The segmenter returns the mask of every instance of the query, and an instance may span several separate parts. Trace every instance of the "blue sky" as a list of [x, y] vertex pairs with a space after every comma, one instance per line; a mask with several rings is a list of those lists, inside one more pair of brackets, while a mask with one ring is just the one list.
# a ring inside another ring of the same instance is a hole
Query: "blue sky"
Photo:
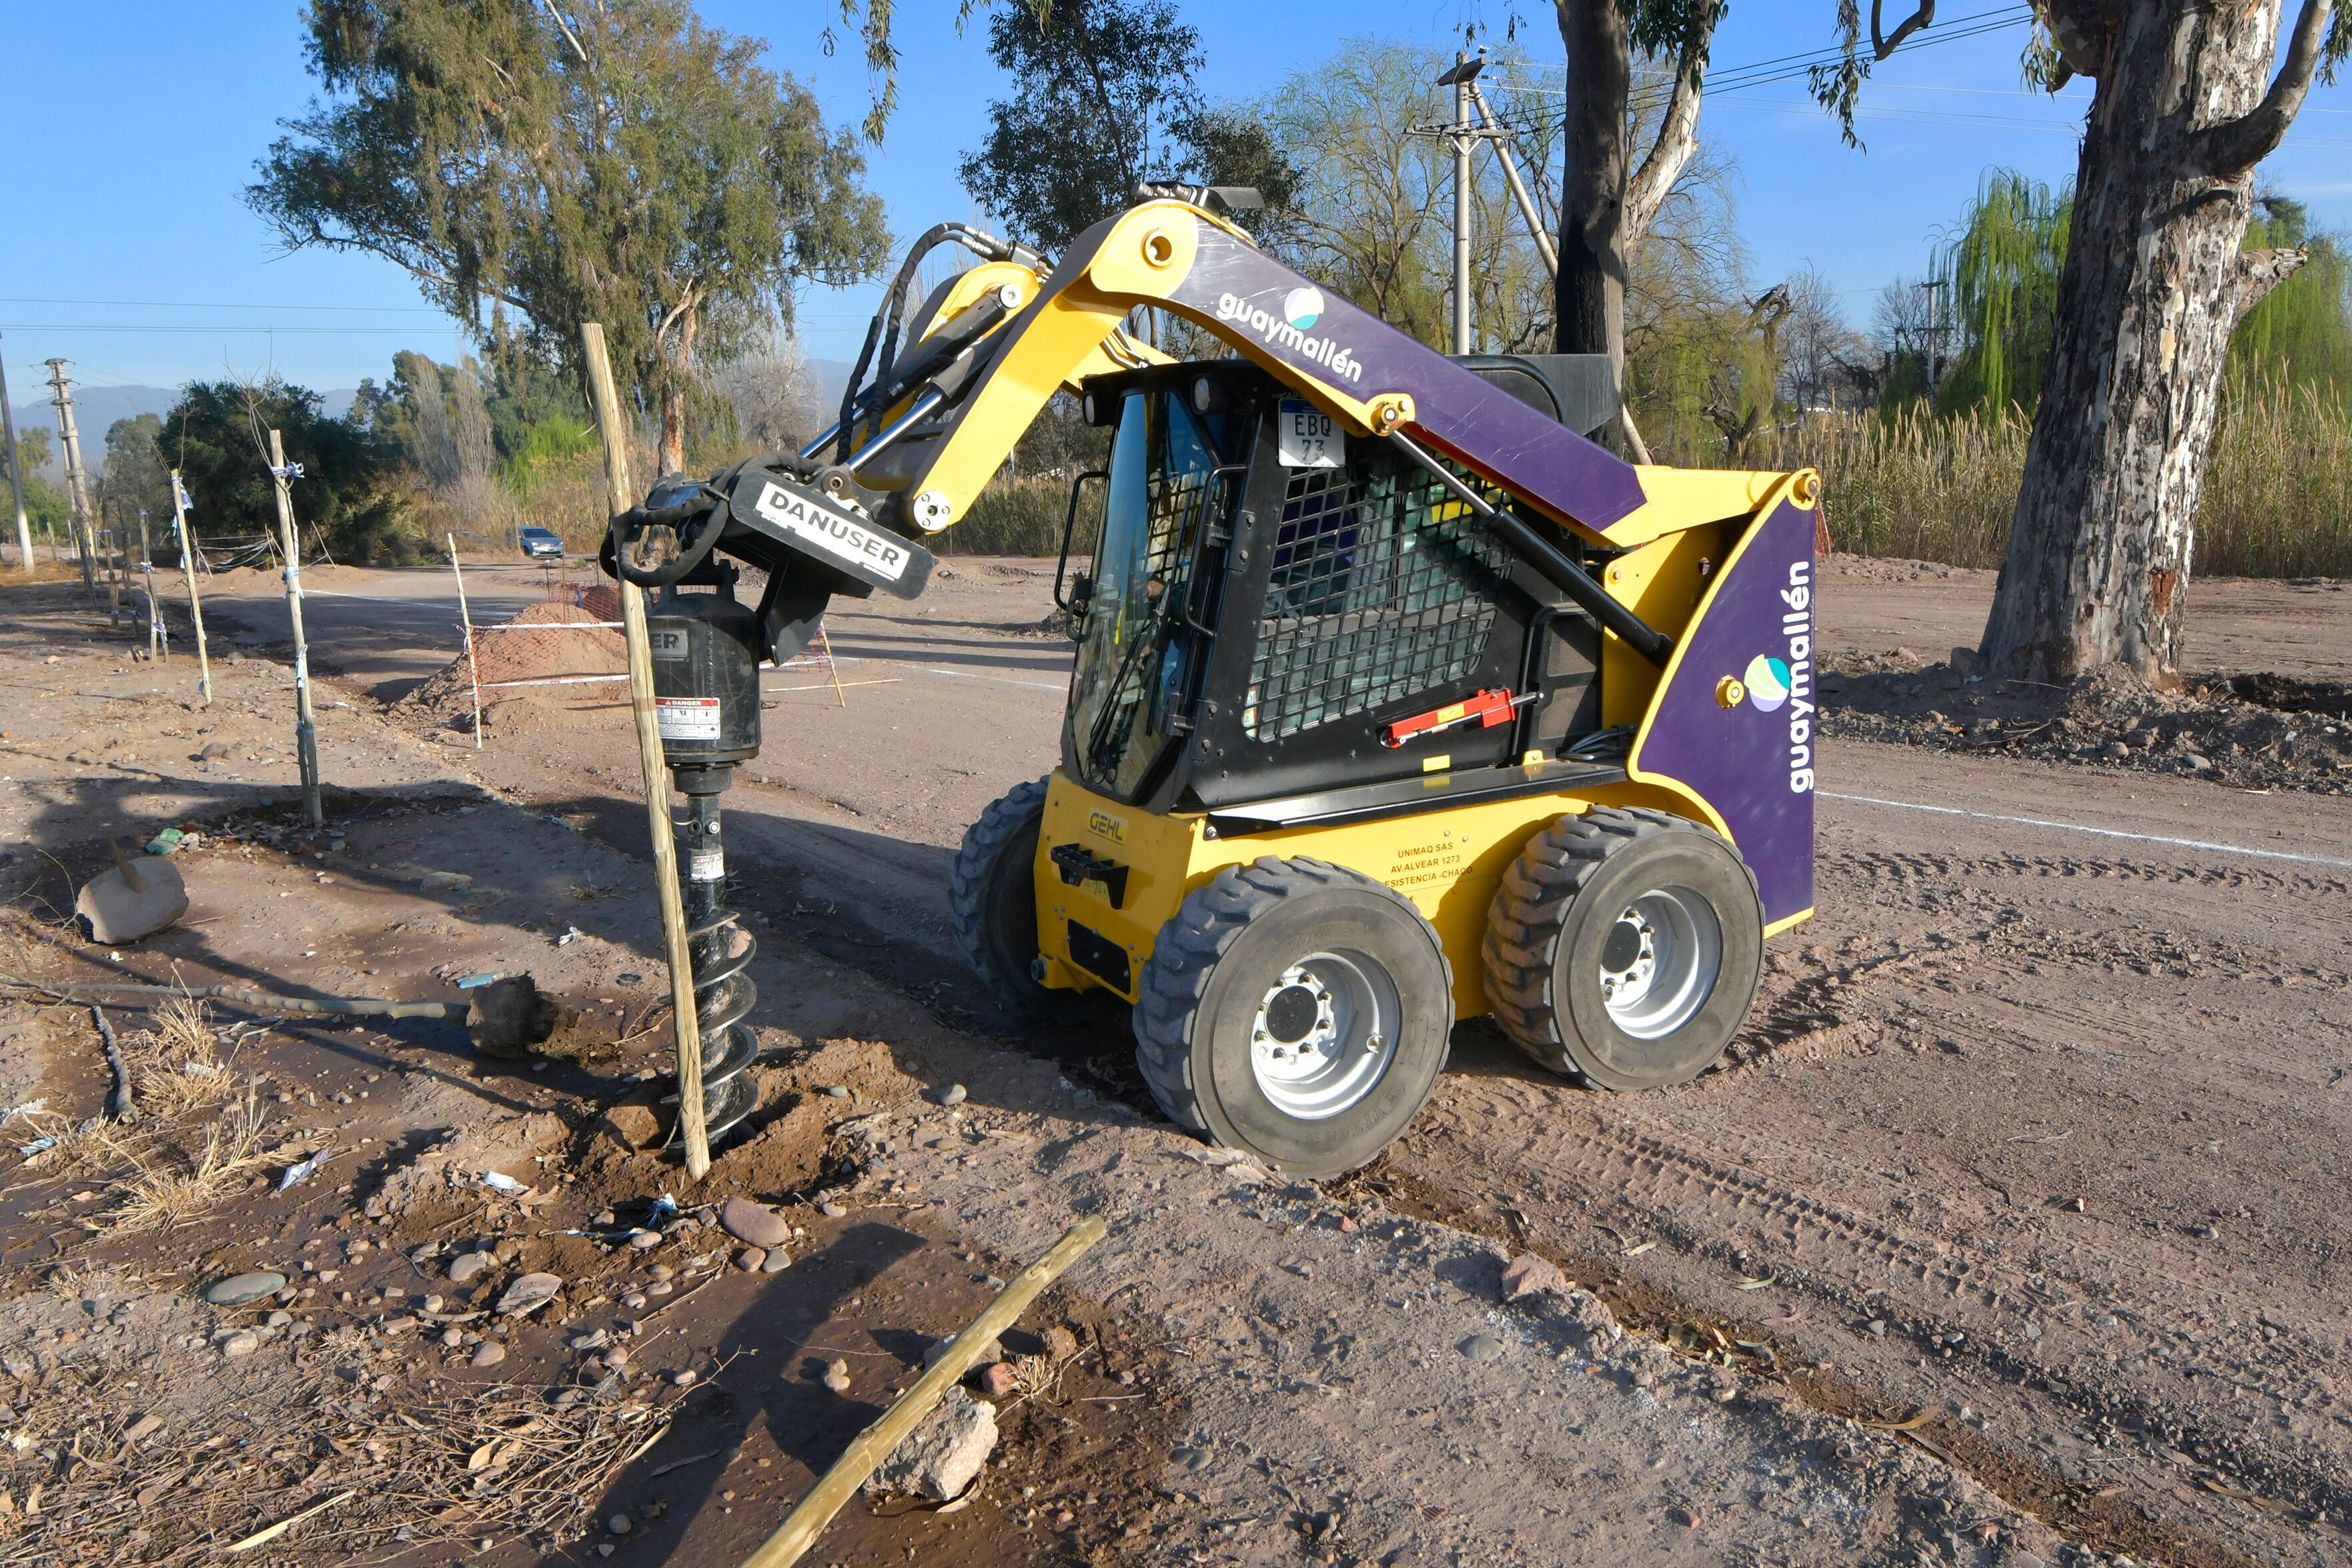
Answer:
[[[300, 111], [312, 89], [299, 54], [299, 7], [288, 0], [100, 0], [79, 5], [10, 5], [0, 21], [0, 51], [15, 90], [0, 99], [0, 329], [14, 402], [32, 401], [47, 356], [64, 354], [84, 384], [157, 383], [271, 368], [320, 390], [382, 377], [399, 347], [452, 357], [460, 340], [388, 263], [312, 252], [284, 257], [238, 195], [280, 120]], [[1856, 325], [1866, 325], [1874, 291], [1895, 273], [1920, 271], [1927, 246], [1991, 165], [2011, 165], [2053, 182], [2072, 173], [2084, 85], [2053, 100], [2018, 90], [2022, 23], [1903, 55], [1881, 68], [1865, 99], [1867, 154], [1847, 150], [1796, 79], [1708, 97], [1700, 134], [1738, 165], [1742, 234], [1759, 283], [1810, 263], [1832, 279]], [[980, 139], [988, 99], [1002, 90], [975, 28], [958, 37], [952, 0], [919, 0], [900, 5], [901, 110], [869, 169], [898, 234], [971, 213], [953, 171]], [[1374, 7], [1290, 0], [1279, 5], [1205, 0], [1181, 7], [1202, 35], [1213, 91], [1235, 99], [1265, 91], [1348, 36], [1367, 32], [1451, 48], [1469, 22], [1500, 29], [1506, 9], [1435, 1]], [[818, 43], [832, 5], [701, 0], [711, 24], [769, 40], [771, 64], [811, 84], [837, 122], [863, 115], [868, 85], [853, 46], [828, 58]], [[2352, 82], [2315, 90], [2293, 138], [2264, 169], [2268, 183], [2311, 201], [2323, 225], [2352, 228]], [[1734, 0], [1714, 50], [1719, 70], [1827, 47], [1829, 0]], [[871, 294], [812, 291], [801, 304], [803, 342], [818, 357], [853, 357]], [[1528, 6], [1519, 37], [1536, 59], [1559, 59], [1548, 7]], [[1998, 0], [1950, 0], [1931, 40], [1976, 17], [2023, 13]]]

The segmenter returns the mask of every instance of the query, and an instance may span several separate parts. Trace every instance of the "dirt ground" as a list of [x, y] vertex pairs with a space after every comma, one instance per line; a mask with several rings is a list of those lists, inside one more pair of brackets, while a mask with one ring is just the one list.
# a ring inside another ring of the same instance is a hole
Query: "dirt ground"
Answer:
[[[765, 751], [728, 800], [733, 890], [759, 936], [761, 1121], [698, 1191], [638, 1136], [666, 1045], [635, 758], [614, 695], [586, 683], [495, 698], [480, 751], [436, 675], [459, 645], [446, 573], [344, 573], [309, 605], [331, 821], [313, 833], [291, 811], [290, 688], [267, 583], [213, 601], [220, 700], [194, 712], [192, 669], [142, 664], [64, 589], [10, 590], [5, 861], [17, 911], [2, 971], [436, 998], [476, 974], [530, 972], [577, 1016], [529, 1060], [478, 1058], [453, 1022], [311, 1021], [223, 1003], [210, 1018], [227, 1071], [193, 1074], [166, 1018], [109, 1008], [135, 1078], [195, 1079], [129, 1129], [97, 1124], [110, 1081], [89, 1010], [17, 996], [0, 1009], [0, 1104], [48, 1103], [11, 1118], [0, 1173], [0, 1393], [8, 1398], [0, 1562], [179, 1562], [352, 1491], [246, 1561], [735, 1561], [1008, 1273], [1086, 1211], [1113, 1231], [1003, 1347], [1032, 1385], [1003, 1400], [1003, 1443], [964, 1510], [875, 1497], [843, 1516], [812, 1562], [2336, 1563], [2352, 1556], [2352, 1323], [2340, 1275], [2352, 826], [2322, 717], [2302, 720], [2274, 779], [2177, 764], [2180, 745], [1960, 747], [1907, 694], [2009, 702], [1944, 661], [1980, 624], [1990, 574], [1836, 559], [1822, 572], [1824, 638], [1845, 669], [1894, 688], [1823, 747], [1819, 915], [1774, 943], [1764, 1001], [1723, 1070], [1664, 1095], [1597, 1096], [1553, 1080], [1467, 1022], [1431, 1111], [1372, 1170], [1324, 1187], [1223, 1162], [1152, 1118], [1114, 1011], [1027, 1033], [996, 1012], [945, 940], [945, 861], [986, 801], [1054, 762], [1067, 645], [1045, 635], [1051, 564], [950, 559], [922, 601], [845, 607], [833, 619], [839, 669], [768, 674]], [[2340, 684], [2352, 674], [2352, 592], [2219, 581], [2191, 597], [2191, 674]], [[68, 886], [170, 822], [194, 823], [188, 919], [149, 942], [102, 950], [63, 929]], [[798, 1229], [782, 1273], [741, 1271], [709, 1206], [737, 1193], [772, 1203]], [[558, 597], [558, 580], [512, 570], [468, 574], [478, 616]], [[203, 1305], [204, 1283], [266, 1267], [286, 1289], [243, 1309]], [[1507, 1300], [1502, 1265], [1533, 1252], [1575, 1284]], [[526, 1272], [563, 1281], [547, 1308], [503, 1319], [494, 1302]], [[493, 1261], [461, 1287], [450, 1264], [483, 1249]]]

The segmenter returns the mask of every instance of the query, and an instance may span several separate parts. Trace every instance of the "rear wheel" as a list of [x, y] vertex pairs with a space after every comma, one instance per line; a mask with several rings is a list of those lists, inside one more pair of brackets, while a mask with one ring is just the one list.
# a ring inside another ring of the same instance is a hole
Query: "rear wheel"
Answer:
[[1370, 1162], [1400, 1134], [1426, 1102], [1446, 1058], [1453, 1019], [1451, 972], [1435, 931], [1409, 901], [1381, 883], [1326, 862], [1266, 858], [1226, 871], [1188, 896], [1160, 934], [1144, 971], [1133, 1019], [1140, 1070], [1160, 1107], [1177, 1124], [1288, 1171], [1316, 1178], [1338, 1176]]
[[1047, 790], [1046, 779], [1023, 783], [992, 804], [965, 835], [952, 868], [950, 901], [954, 936], [967, 960], [1000, 999], [1017, 1012], [1032, 1016], [1049, 1009], [1057, 994], [1039, 983], [1033, 971], [1039, 956], [1034, 873]]
[[1607, 1089], [1631, 1092], [1689, 1082], [1715, 1062], [1744, 1019], [1760, 976], [1763, 921], [1753, 876], [1727, 841], [1701, 825], [1659, 811], [1600, 808], [1561, 820], [1531, 841], [1507, 873], [1490, 909], [1483, 952], [1484, 982], [1496, 1019], [1514, 1042], [1539, 1063]]

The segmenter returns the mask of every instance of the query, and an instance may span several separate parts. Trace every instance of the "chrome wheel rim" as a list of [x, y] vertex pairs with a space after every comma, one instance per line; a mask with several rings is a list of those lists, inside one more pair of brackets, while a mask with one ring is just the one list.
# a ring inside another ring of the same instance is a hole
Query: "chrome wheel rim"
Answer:
[[1255, 1085], [1267, 1101], [1285, 1114], [1302, 1120], [1319, 1120], [1340, 1114], [1365, 1099], [1394, 1060], [1401, 1011], [1395, 988], [1381, 966], [1360, 954], [1319, 951], [1298, 960], [1285, 969], [1261, 998], [1251, 1024], [1250, 1061]]
[[1631, 900], [1605, 936], [1598, 973], [1600, 990], [1612, 1024], [1634, 1039], [1654, 1040], [1671, 1033], [1689, 1021], [1710, 998], [1721, 972], [1723, 947], [1721, 926], [1709, 902], [1689, 888], [1665, 887], [1644, 893]]

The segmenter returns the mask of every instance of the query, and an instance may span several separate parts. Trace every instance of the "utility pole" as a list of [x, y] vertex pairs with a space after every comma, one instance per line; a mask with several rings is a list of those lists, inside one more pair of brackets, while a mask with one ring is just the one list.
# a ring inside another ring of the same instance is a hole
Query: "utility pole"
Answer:
[[20, 454], [6, 390], [4, 356], [0, 356], [0, 438], [5, 438], [14, 506], [16, 534], [20, 549], [20, 564], [27, 579], [35, 574], [32, 541], [23, 493]]
[[313, 828], [323, 824], [319, 765], [308, 667], [299, 577], [299, 539], [290, 497], [290, 480], [300, 476], [300, 468], [285, 462], [280, 431], [269, 431], [270, 472], [273, 478], [284, 553], [284, 577], [295, 655], [295, 671], [298, 716], [298, 758], [307, 820]]
[[50, 370], [54, 405], [58, 413], [61, 446], [68, 491], [70, 525], [74, 535], [87, 596], [95, 603], [96, 587], [90, 555], [89, 535], [91, 527], [83, 484], [83, 472], [68, 385], [64, 374], [65, 358], [53, 358], [45, 361]]
[[[1555, 243], [1521, 175], [1512, 148], [1513, 131], [1490, 108], [1474, 77], [1465, 84], [1483, 132], [1494, 140], [1510, 193], [1549, 274], [1556, 281], [1559, 268]], [[1621, 421], [1630, 455], [1635, 463], [1646, 465], [1653, 460], [1634, 422], [1621, 385], [1617, 392]]]
[[1474, 155], [1478, 141], [1496, 140], [1507, 132], [1487, 128], [1472, 118], [1473, 82], [1486, 63], [1483, 53], [1475, 57], [1458, 50], [1455, 64], [1437, 79], [1435, 85], [1454, 89], [1454, 120], [1451, 123], [1412, 126], [1407, 137], [1425, 137], [1446, 143], [1454, 152], [1454, 166], [1453, 353], [1465, 356], [1473, 350], [1471, 252], [1473, 236]]
[[1940, 380], [1940, 333], [1938, 319], [1938, 304], [1941, 292], [1949, 286], [1947, 280], [1936, 279], [1915, 286], [1927, 292], [1928, 302], [1927, 384], [1931, 399], [1937, 389]]

